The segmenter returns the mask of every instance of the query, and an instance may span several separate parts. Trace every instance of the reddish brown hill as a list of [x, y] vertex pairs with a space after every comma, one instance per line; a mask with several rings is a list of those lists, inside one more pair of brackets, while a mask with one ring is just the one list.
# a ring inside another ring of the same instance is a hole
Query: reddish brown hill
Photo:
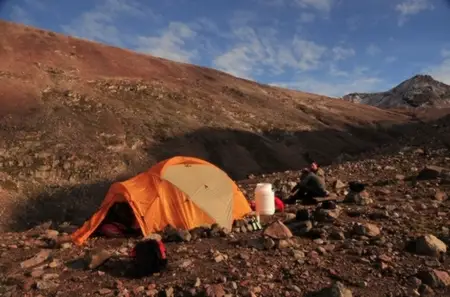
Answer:
[[[375, 129], [381, 125], [401, 124], [409, 122], [409, 116], [397, 111], [388, 111], [305, 93], [272, 87], [237, 78], [215, 70], [174, 62], [57, 34], [46, 31], [1, 21], [0, 26], [0, 166], [2, 172], [0, 186], [21, 199], [33, 199], [38, 193], [59, 193], [50, 197], [69, 198], [69, 209], [57, 208], [60, 219], [71, 219], [83, 210], [92, 211], [92, 205], [102, 198], [103, 191], [110, 181], [144, 170], [160, 159], [177, 154], [194, 155], [211, 161], [225, 169], [237, 179], [254, 172], [295, 169], [306, 164], [301, 154], [308, 151], [321, 162], [331, 162], [343, 153], [354, 153], [397, 138], [385, 129]], [[105, 185], [92, 200], [92, 191], [100, 185]], [[9, 203], [24, 205], [25, 201], [8, 199]], [[31, 214], [34, 210], [26, 207], [24, 213]], [[5, 209], [10, 207], [0, 201], [0, 205]], [[48, 199], [47, 194], [35, 197]], [[73, 187], [79, 187], [76, 195]]]

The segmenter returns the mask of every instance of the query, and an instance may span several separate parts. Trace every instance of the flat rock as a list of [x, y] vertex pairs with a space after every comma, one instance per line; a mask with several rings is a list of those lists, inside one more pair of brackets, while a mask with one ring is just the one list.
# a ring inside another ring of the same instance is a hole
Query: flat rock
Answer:
[[85, 260], [86, 266], [90, 269], [95, 269], [104, 264], [107, 260], [111, 258], [112, 254], [112, 253], [106, 250], [102, 249], [95, 249], [86, 255]]
[[46, 250], [42, 250], [32, 258], [31, 258], [20, 263], [20, 267], [24, 269], [30, 268], [38, 265], [46, 261], [50, 258], [51, 254], [51, 250], [45, 249]]
[[353, 232], [358, 235], [370, 237], [374, 237], [378, 236], [381, 232], [378, 226], [368, 223], [361, 223], [363, 224], [358, 223], [356, 224], [355, 224], [353, 228]]
[[427, 180], [436, 179], [442, 175], [442, 173], [448, 171], [446, 168], [438, 166], [429, 165], [420, 171], [417, 178], [421, 180]]
[[311, 294], [311, 297], [352, 297], [352, 291], [344, 286], [341, 282], [335, 282], [331, 287], [325, 288], [315, 293]]
[[293, 235], [290, 229], [283, 224], [280, 220], [278, 220], [266, 227], [264, 231], [263, 230], [263, 235], [274, 239], [288, 239], [292, 237], [293, 237]]
[[450, 278], [449, 274], [445, 271], [443, 271], [434, 269], [432, 270], [419, 272], [417, 276], [423, 283], [433, 288], [440, 288], [449, 287], [450, 285]]

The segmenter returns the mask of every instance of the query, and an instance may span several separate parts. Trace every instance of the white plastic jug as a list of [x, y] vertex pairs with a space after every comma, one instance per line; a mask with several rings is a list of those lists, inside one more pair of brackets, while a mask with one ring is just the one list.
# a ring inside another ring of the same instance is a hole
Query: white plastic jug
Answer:
[[258, 216], [261, 215], [273, 215], [275, 212], [275, 194], [272, 188], [272, 184], [268, 183], [258, 183], [255, 190], [255, 210]]

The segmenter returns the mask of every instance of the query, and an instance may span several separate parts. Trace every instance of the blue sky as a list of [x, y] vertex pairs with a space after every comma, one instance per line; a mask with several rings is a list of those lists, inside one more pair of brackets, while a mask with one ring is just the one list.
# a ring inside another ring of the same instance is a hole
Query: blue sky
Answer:
[[238, 76], [266, 83], [332, 96], [341, 96], [350, 92], [383, 91], [418, 73], [429, 73], [437, 79], [450, 84], [450, 1], [444, 0], [162, 0], [80, 0], [76, 1], [60, 0], [1, 0], [0, 18], [27, 24], [54, 31], [151, 54], [170, 59], [219, 69]]

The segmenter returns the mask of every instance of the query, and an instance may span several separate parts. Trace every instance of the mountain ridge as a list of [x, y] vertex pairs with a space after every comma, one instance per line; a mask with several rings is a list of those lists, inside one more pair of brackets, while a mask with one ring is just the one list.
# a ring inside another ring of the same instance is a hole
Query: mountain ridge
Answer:
[[345, 100], [354, 103], [359, 103], [384, 108], [409, 108], [432, 107], [438, 107], [449, 106], [450, 102], [450, 86], [434, 79], [432, 76], [428, 75], [418, 74], [403, 82], [391, 89], [385, 92], [363, 93], [350, 93], [341, 98]]

